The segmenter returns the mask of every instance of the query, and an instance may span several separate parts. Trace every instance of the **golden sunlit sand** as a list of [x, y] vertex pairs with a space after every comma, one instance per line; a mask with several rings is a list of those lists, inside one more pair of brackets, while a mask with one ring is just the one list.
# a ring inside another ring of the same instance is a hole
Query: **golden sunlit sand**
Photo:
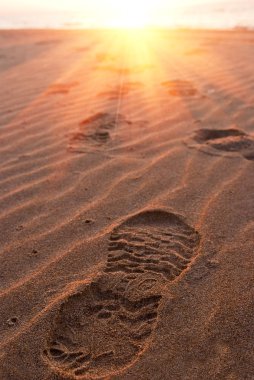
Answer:
[[254, 34], [250, 31], [153, 30], [146, 27], [153, 10], [152, 3], [128, 1], [119, 10], [113, 1], [120, 29], [84, 31], [0, 31], [0, 123], [1, 253], [0, 257], [1, 279], [0, 310], [1, 326], [0, 380], [122, 379], [127, 380], [253, 380], [253, 294], [254, 92], [253, 70]]

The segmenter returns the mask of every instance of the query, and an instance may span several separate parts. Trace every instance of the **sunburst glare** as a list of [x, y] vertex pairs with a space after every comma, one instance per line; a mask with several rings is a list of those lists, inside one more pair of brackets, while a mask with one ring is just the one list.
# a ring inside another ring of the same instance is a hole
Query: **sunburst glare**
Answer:
[[152, 20], [152, 14], [156, 7], [156, 2], [153, 0], [141, 0], [139, 1], [131, 0], [124, 2], [123, 1], [111, 0], [110, 3], [108, 18], [105, 22], [108, 25], [112, 27], [125, 28], [143, 28], [147, 26]]

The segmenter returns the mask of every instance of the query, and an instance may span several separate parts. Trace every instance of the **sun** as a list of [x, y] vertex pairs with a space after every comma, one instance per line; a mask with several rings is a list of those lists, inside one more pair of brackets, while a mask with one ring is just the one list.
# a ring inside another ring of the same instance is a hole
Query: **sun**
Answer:
[[156, 2], [153, 0], [111, 0], [111, 14], [110, 18], [109, 23], [111, 27], [124, 28], [143, 28], [149, 25]]

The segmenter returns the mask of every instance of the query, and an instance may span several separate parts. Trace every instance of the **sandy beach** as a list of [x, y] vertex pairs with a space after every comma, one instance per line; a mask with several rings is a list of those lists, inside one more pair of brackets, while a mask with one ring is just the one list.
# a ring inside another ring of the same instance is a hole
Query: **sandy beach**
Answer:
[[130, 32], [108, 31], [6, 30], [0, 32], [0, 273], [0, 380], [51, 380], [74, 379], [153, 380], [254, 380], [254, 374], [254, 269], [254, 78], [253, 71], [254, 49], [254, 32], [244, 30], [224, 31], [191, 30]]

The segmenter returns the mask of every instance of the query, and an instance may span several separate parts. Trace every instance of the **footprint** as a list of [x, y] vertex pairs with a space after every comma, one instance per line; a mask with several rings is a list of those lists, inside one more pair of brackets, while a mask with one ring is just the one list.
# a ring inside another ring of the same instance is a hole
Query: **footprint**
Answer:
[[187, 271], [197, 254], [200, 238], [198, 233], [175, 214], [161, 210], [150, 210], [132, 216], [113, 230], [109, 238], [107, 262], [104, 270], [101, 275], [88, 285], [79, 293], [69, 297], [61, 307], [52, 328], [47, 347], [44, 351], [43, 355], [49, 366], [57, 373], [72, 379], [97, 379], [118, 373], [134, 363], [145, 350], [149, 344], [151, 336], [157, 324], [159, 308], [165, 287]]
[[191, 82], [183, 80], [180, 80], [176, 79], [178, 80], [166, 81], [168, 82], [163, 82], [162, 85], [168, 89], [170, 95], [175, 96], [183, 96], [188, 97], [197, 95], [198, 93], [197, 89], [195, 88]]
[[193, 56], [194, 54], [194, 56], [198, 55], [202, 55], [202, 54], [206, 53], [206, 50], [202, 48], [194, 48], [196, 49], [191, 49], [186, 51], [185, 54], [189, 56]]
[[115, 100], [120, 98], [129, 94], [129, 90], [128, 89], [119, 87], [111, 90], [105, 91], [100, 92], [98, 95], [100, 97], [105, 97], [111, 100]]
[[82, 52], [87, 52], [92, 48], [89, 46], [78, 46], [80, 47], [76, 47], [75, 50], [77, 52], [84, 53]]
[[50, 39], [48, 40], [44, 40], [38, 41], [34, 44], [39, 45], [47, 45], [56, 44], [62, 42], [60, 39]]
[[113, 72], [121, 75], [125, 75], [136, 74], [141, 73], [147, 70], [153, 69], [155, 67], [151, 64], [144, 64], [130, 65], [127, 67], [122, 67], [111, 64], [99, 64], [96, 68], [101, 70], [105, 70]]
[[98, 96], [102, 97], [106, 97], [110, 99], [111, 100], [119, 99], [119, 97], [126, 96], [130, 93], [135, 91], [138, 90], [143, 87], [143, 84], [140, 82], [127, 82], [120, 86], [119, 86], [113, 89], [99, 93]]
[[116, 61], [118, 57], [116, 57], [118, 56], [113, 54], [102, 52], [96, 54], [96, 58], [97, 62], [112, 62]]
[[62, 94], [68, 94], [72, 87], [76, 86], [80, 83], [76, 82], [73, 82], [69, 83], [62, 83], [54, 84], [49, 87], [47, 91], [47, 95]]
[[109, 142], [111, 138], [112, 133], [117, 125], [128, 125], [133, 124], [124, 117], [124, 116], [120, 114], [102, 113], [98, 113], [80, 122], [79, 131], [72, 135], [69, 144], [69, 149], [73, 152], [84, 152], [87, 146], [87, 145], [91, 145], [101, 147]]
[[192, 139], [198, 143], [198, 146], [210, 148], [229, 153], [240, 153], [245, 159], [250, 160], [254, 160], [254, 140], [251, 136], [240, 130], [235, 128], [228, 129], [221, 130], [207, 129], [200, 129], [196, 131]]

